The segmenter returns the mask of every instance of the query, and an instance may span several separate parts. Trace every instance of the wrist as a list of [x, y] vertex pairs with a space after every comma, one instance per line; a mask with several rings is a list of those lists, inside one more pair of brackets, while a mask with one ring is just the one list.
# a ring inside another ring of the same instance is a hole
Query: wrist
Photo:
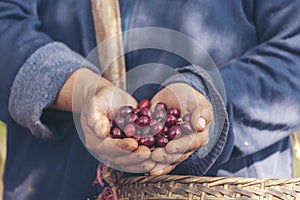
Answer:
[[87, 68], [80, 68], [72, 73], [70, 77], [66, 81], [62, 87], [58, 95], [54, 105], [52, 107], [56, 109], [80, 113], [83, 107], [87, 102], [91, 98], [95, 95], [96, 91], [97, 91], [109, 86], [113, 86], [112, 83], [107, 80], [91, 70]]

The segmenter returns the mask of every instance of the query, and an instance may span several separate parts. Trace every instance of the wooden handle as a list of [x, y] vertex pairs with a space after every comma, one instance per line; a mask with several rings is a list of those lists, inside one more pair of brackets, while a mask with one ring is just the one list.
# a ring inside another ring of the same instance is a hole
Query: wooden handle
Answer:
[[126, 74], [124, 53], [122, 37], [121, 19], [120, 17], [119, 0], [91, 0], [94, 23], [96, 38], [98, 45], [98, 56], [100, 64], [104, 77], [111, 81], [115, 85], [125, 90], [126, 86]]

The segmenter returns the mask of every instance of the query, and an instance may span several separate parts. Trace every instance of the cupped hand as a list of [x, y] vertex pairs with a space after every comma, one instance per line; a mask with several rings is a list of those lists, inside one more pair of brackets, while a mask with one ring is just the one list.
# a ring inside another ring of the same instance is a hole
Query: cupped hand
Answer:
[[159, 102], [163, 102], [170, 108], [172, 107], [181, 109], [181, 114], [182, 116], [187, 113], [191, 113], [191, 124], [194, 128], [195, 132], [182, 136], [169, 142], [165, 147], [161, 148], [157, 148], [152, 152], [151, 159], [157, 163], [155, 167], [151, 170], [150, 175], [158, 175], [167, 174], [176, 167], [176, 165], [185, 160], [190, 156], [198, 149], [208, 143], [209, 137], [208, 133], [212, 118], [212, 107], [210, 102], [199, 92], [192, 87], [187, 84], [183, 83], [173, 83], [161, 90], [153, 97], [151, 101], [152, 105], [155, 105]]
[[89, 151], [99, 159], [108, 163], [113, 167], [123, 171], [132, 172], [145, 172], [151, 170], [155, 164], [150, 158], [151, 152], [149, 148], [138, 144], [136, 140], [132, 138], [116, 139], [109, 137], [110, 127], [109, 119], [114, 119], [114, 115], [119, 108], [124, 105], [128, 106], [137, 107], [137, 102], [133, 97], [126, 92], [112, 85], [106, 83], [106, 86], [97, 88], [84, 105], [81, 111], [81, 124], [83, 129], [85, 144]]

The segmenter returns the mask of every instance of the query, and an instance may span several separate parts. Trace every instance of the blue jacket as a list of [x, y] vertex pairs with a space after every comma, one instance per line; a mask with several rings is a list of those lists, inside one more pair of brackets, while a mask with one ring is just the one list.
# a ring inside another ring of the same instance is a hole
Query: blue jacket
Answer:
[[[158, 0], [120, 0], [123, 30], [132, 30], [137, 28], [156, 27], [174, 30], [190, 37], [205, 49], [216, 65], [224, 83], [226, 100], [216, 81], [203, 70], [205, 63], [191, 63], [179, 56], [162, 50], [150, 48], [129, 52], [126, 56], [127, 71], [142, 64], [158, 63], [176, 68], [189, 84], [207, 96], [214, 104], [214, 127], [211, 132], [210, 143], [177, 167], [172, 173], [182, 174], [257, 177], [292, 177], [292, 154], [289, 134], [300, 128], [300, 83], [298, 79], [300, 75], [300, 12], [300, 1], [288, 0], [284, 2], [277, 0], [246, 1]], [[8, 124], [8, 136], [7, 159], [5, 171], [5, 200], [16, 199], [85, 199], [96, 193], [91, 186], [98, 162], [88, 153], [78, 136], [72, 114], [48, 109], [55, 99], [60, 88], [69, 75], [81, 66], [84, 58], [96, 47], [90, 1], [63, 0], [33, 0], [29, 1], [17, 0], [1, 0], [0, 5], [0, 118]], [[136, 98], [151, 97], [158, 88], [152, 85], [135, 92]], [[85, 66], [97, 72], [98, 61], [91, 59]], [[132, 40], [124, 37], [125, 46], [130, 46], [135, 40], [144, 39], [141, 34]], [[221, 123], [217, 122], [219, 112], [224, 115]], [[169, 41], [176, 46], [178, 41]], [[159, 77], [161, 72], [153, 71]], [[204, 64], [201, 67], [192, 64]], [[194, 55], [193, 48], [189, 54]]]

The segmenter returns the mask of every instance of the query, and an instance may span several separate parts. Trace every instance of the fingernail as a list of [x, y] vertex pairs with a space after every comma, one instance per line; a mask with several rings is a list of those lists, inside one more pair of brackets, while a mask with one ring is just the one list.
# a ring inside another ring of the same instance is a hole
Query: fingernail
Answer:
[[206, 120], [204, 118], [200, 117], [198, 120], [198, 122], [197, 122], [200, 127], [204, 129], [206, 125]]

